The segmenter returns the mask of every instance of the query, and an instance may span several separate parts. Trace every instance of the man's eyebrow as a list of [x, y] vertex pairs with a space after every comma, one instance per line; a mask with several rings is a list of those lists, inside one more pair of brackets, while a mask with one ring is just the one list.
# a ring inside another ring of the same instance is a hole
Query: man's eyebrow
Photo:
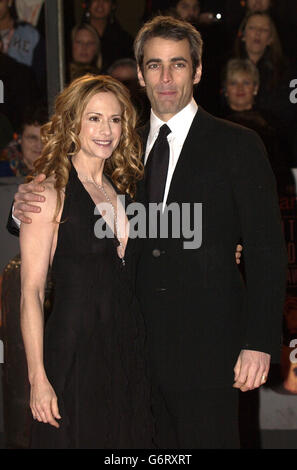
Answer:
[[172, 62], [181, 61], [188, 62], [188, 60], [181, 56], [182, 57], [175, 57], [170, 60]]
[[[146, 61], [145, 65], [149, 65], [151, 63], [160, 63], [163, 61], [159, 58], [152, 58], [147, 61]], [[181, 56], [182, 57], [174, 57], [170, 59], [170, 62], [174, 62], [181, 61], [188, 62], [188, 60]]]

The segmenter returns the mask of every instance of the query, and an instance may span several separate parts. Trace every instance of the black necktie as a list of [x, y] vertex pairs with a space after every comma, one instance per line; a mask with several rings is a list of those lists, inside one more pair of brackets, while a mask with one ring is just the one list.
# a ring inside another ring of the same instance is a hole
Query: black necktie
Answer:
[[165, 124], [160, 127], [158, 136], [149, 154], [145, 168], [146, 178], [145, 176], [147, 196], [148, 195], [148, 202], [161, 203], [163, 200], [167, 175], [169, 162], [169, 146], [167, 137], [171, 132], [170, 128]]

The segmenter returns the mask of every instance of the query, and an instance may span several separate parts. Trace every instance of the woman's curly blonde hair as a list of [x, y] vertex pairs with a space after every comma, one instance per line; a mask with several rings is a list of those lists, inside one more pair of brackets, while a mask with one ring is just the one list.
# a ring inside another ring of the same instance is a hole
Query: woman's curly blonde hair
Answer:
[[122, 134], [118, 146], [104, 165], [104, 172], [113, 182], [120, 192], [134, 198], [136, 193], [136, 183], [143, 177], [144, 169], [141, 159], [141, 141], [135, 129], [137, 122], [137, 114], [131, 103], [128, 89], [120, 82], [109, 76], [87, 74], [75, 80], [59, 94], [56, 100], [54, 113], [50, 121], [41, 128], [41, 137], [44, 145], [41, 157], [34, 163], [34, 175], [28, 178], [31, 179], [38, 174], [42, 173], [48, 176], [55, 175], [55, 186], [58, 196], [57, 201], [56, 216], [59, 212], [62, 204], [61, 192], [67, 183], [71, 166], [69, 157], [77, 154], [81, 148], [79, 137], [83, 112], [91, 98], [98, 93], [107, 92], [113, 93], [121, 104], [122, 112]]

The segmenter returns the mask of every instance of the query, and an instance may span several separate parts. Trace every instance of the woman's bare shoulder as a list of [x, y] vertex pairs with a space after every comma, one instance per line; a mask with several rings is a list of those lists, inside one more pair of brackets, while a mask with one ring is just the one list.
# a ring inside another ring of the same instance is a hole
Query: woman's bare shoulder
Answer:
[[[45, 197], [45, 201], [41, 203], [34, 203], [41, 208], [41, 211], [37, 213], [28, 213], [27, 215], [34, 221], [35, 218], [37, 222], [46, 222], [53, 221], [54, 215], [56, 211], [58, 196], [58, 190], [55, 186], [55, 176], [51, 174], [42, 184], [45, 188], [41, 195]], [[63, 191], [62, 194], [62, 199], [63, 197]]]

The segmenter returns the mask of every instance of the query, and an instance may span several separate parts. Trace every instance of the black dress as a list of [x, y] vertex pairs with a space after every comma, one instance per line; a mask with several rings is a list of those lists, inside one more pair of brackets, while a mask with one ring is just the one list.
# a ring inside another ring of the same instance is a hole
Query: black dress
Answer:
[[52, 276], [54, 283], [54, 307], [45, 327], [44, 360], [47, 376], [57, 395], [61, 419], [59, 429], [34, 421], [31, 448], [71, 449], [86, 448], [112, 448], [116, 449], [131, 448], [152, 448], [152, 424], [150, 412], [149, 392], [144, 355], [144, 325], [134, 293], [135, 270], [137, 255], [137, 240], [129, 239], [126, 249], [124, 267], [116, 251], [118, 243], [115, 238], [98, 239], [94, 234], [94, 224], [102, 216], [94, 215], [95, 206], [90, 196], [78, 178], [76, 171], [72, 165], [66, 190], [64, 206], [59, 229], [57, 246], [52, 266]]

